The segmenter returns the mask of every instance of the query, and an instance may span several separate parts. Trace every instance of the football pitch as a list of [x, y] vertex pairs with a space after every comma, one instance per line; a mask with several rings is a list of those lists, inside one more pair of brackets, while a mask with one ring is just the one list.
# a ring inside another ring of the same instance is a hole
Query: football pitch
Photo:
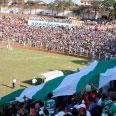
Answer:
[[[32, 80], [33, 77], [39, 77], [40, 74], [46, 72], [54, 70], [60, 70], [67, 74], [67, 73], [71, 73], [77, 70], [77, 68], [81, 68], [86, 65], [86, 64], [88, 61], [84, 59], [75, 57], [62, 55], [50, 53], [39, 51], [29, 50], [27, 49], [13, 48], [13, 50], [9, 50], [4, 48], [0, 48], [0, 96], [1, 96], [5, 95], [13, 91], [22, 87], [32, 86], [28, 82]], [[15, 89], [12, 89], [12, 80], [15, 79], [17, 80], [17, 85]]]

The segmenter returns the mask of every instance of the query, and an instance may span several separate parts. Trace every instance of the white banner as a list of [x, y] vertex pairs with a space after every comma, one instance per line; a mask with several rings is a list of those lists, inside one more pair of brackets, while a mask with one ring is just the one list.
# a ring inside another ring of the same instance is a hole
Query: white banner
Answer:
[[46, 26], [55, 27], [59, 26], [68, 27], [72, 27], [72, 25], [70, 24], [57, 22], [49, 22], [36, 20], [28, 20], [28, 25], [31, 26]]

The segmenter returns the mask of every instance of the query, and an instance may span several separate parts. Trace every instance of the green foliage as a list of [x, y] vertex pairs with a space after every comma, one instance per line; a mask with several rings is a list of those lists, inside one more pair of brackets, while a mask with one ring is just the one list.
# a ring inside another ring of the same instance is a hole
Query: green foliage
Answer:
[[64, 11], [66, 9], [70, 9], [74, 4], [72, 0], [56, 0], [58, 1], [54, 2], [55, 9], [58, 11]]
[[103, 2], [102, 0], [102, 5], [107, 8], [111, 8], [108, 10], [110, 10], [109, 17], [111, 19], [115, 19], [116, 17], [116, 0], [104, 0]]
[[75, 14], [77, 11], [78, 14], [81, 13], [83, 14], [83, 18], [84, 17], [84, 13], [88, 13], [88, 17], [89, 19], [89, 14], [94, 11], [94, 13], [95, 19], [98, 11], [100, 14], [101, 10], [100, 12], [101, 8], [103, 11], [109, 11], [109, 13], [110, 17], [114, 17], [112, 18], [116, 17], [115, 15], [116, 7], [116, 0], [95, 0], [91, 2], [91, 6], [88, 6], [84, 5], [86, 6], [83, 5], [79, 6], [77, 10], [74, 10]]
[[116, 5], [116, 0], [103, 0], [102, 3], [104, 6], [109, 7], [113, 7], [114, 5], [115, 3]]
[[116, 19], [116, 9], [114, 9], [110, 12], [109, 17], [111, 19]]
[[101, 6], [102, 2], [101, 0], [95, 0], [93, 1], [92, 1], [91, 5], [93, 6], [91, 7], [98, 8]]
[[48, 6], [48, 8], [53, 9], [55, 8], [55, 5], [53, 3], [49, 3]]

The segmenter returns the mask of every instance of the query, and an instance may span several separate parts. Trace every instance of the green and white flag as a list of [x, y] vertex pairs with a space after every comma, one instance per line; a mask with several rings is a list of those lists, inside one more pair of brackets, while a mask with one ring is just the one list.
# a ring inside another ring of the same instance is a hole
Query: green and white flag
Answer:
[[[106, 60], [90, 64], [91, 65], [86, 68], [75, 74], [69, 75], [65, 78], [62, 82], [53, 92], [54, 96], [56, 96], [71, 95], [77, 92], [80, 92], [88, 83], [92, 82], [96, 87], [100, 88], [104, 86], [109, 82], [112, 80], [116, 80], [116, 76], [114, 72], [116, 72], [116, 68], [115, 70], [116, 64], [116, 59], [111, 59], [113, 60]], [[104, 74], [106, 78], [102, 78]], [[105, 83], [103, 82], [104, 80], [105, 82]], [[107, 77], [110, 76], [109, 78]], [[87, 72], [88, 70], [88, 74]]]
[[[26, 96], [28, 98], [38, 100], [36, 99], [42, 100], [46, 99], [48, 93], [53, 92], [53, 96], [55, 97], [59, 96], [72, 95], [76, 93], [77, 92], [81, 92], [86, 85], [91, 82], [97, 87], [100, 88], [104, 86], [109, 82], [113, 80], [116, 80], [116, 74], [115, 76], [116, 70], [116, 58], [113, 59], [109, 60], [98, 61], [100, 62], [96, 61], [95, 61], [89, 64], [89, 65], [82, 69], [78, 72], [71, 74], [67, 76], [59, 77], [42, 84], [39, 85], [26, 88], [19, 91], [18, 89], [15, 93], [15, 94], [13, 93], [10, 94], [1, 98], [0, 103], [1, 104], [6, 103], [13, 100], [20, 101], [24, 101], [24, 96]], [[16, 94], [17, 92], [19, 94]], [[10, 98], [8, 97], [9, 95], [10, 97]]]
[[107, 70], [105, 73], [100, 74], [99, 83], [99, 88], [102, 88], [103, 87], [111, 81], [114, 80], [116, 80], [116, 65], [114, 68], [108, 69]]
[[20, 89], [18, 90], [13, 92], [5, 96], [1, 97], [0, 101], [0, 105], [2, 105], [6, 103], [9, 103], [10, 101], [14, 101], [16, 97], [20, 96], [20, 95], [23, 91], [25, 89]]
[[[19, 96], [17, 100], [20, 100], [21, 102], [21, 98], [23, 101], [23, 96], [25, 96], [31, 99], [31, 98], [34, 99], [44, 99], [46, 98], [48, 93], [50, 92], [54, 92], [53, 93], [54, 96], [58, 94], [54, 93], [55, 89], [56, 91], [58, 87], [64, 82], [65, 82], [65, 87], [64, 85], [63, 90], [60, 90], [59, 96], [66, 95], [71, 95], [75, 93], [77, 91], [75, 90], [74, 90], [76, 86], [77, 85], [73, 83], [78, 81], [76, 80], [80, 79], [76, 77], [79, 77], [76, 75], [79, 75], [81, 77], [87, 74], [95, 68], [98, 63], [99, 62], [95, 61], [93, 62], [88, 66], [84, 68], [79, 72], [81, 73], [75, 73], [65, 77], [61, 77], [53, 79], [54, 80], [49, 81], [44, 84], [40, 85], [37, 86], [39, 87], [34, 86], [36, 87], [31, 87], [24, 90], [20, 96]], [[67, 89], [67, 87], [69, 88], [69, 83], [66, 82], [68, 81], [66, 80], [71, 80], [69, 81], [68, 82], [70, 82], [70, 85], [72, 85], [72, 88], [69, 89]], [[43, 87], [39, 90], [36, 89], [40, 88], [41, 85]], [[63, 94], [63, 92], [64, 92], [66, 91], [66, 93]], [[30, 91], [34, 91], [35, 92], [30, 92]], [[30, 95], [29, 93], [31, 93], [31, 97]], [[65, 90], [70, 90], [68, 91]]]
[[98, 64], [98, 63], [99, 62], [95, 61], [88, 66], [79, 71], [79, 72], [69, 75], [65, 78], [64, 79], [61, 83], [53, 92], [54, 97], [58, 96], [73, 95], [75, 92], [76, 94], [76, 89], [78, 84], [84, 76], [89, 74], [89, 73], [95, 69]]

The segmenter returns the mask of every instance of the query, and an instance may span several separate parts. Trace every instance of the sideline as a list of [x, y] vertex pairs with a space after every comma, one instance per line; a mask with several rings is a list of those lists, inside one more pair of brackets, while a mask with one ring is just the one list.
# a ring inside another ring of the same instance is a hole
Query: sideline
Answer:
[[86, 60], [91, 60], [91, 57], [81, 56], [78, 54], [74, 55], [70, 54], [66, 54], [61, 52], [51, 51], [43, 49], [31, 47], [20, 45], [22, 44], [14, 43], [16, 44], [12, 45], [12, 48], [27, 49], [27, 50], [40, 51], [45, 52], [53, 54], [58, 54], [68, 56], [70, 57], [83, 58]]

